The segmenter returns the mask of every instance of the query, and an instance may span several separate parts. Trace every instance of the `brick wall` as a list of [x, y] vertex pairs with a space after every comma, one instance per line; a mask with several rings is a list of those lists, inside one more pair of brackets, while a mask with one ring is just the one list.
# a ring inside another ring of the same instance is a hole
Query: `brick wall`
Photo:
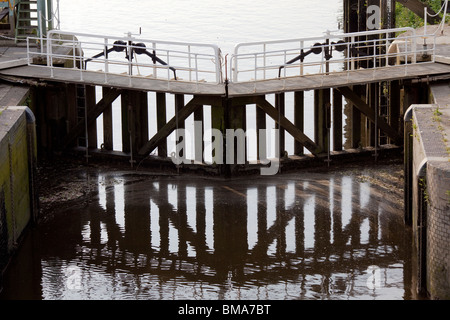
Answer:
[[450, 195], [447, 193], [450, 192], [450, 171], [448, 163], [429, 161], [427, 165], [427, 183], [428, 201], [427, 224], [427, 287], [432, 299], [450, 299]]

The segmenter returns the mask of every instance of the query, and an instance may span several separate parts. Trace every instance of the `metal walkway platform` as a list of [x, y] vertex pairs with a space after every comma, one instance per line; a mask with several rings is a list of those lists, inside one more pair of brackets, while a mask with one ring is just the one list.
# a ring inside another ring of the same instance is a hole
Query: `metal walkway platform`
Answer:
[[[450, 79], [450, 65], [436, 62], [430, 62], [411, 65], [392, 66], [376, 69], [362, 69], [353, 71], [334, 73], [327, 75], [309, 75], [271, 80], [262, 80], [247, 82], [229, 83], [229, 97], [262, 95], [266, 94], [283, 92], [304, 91], [347, 86], [385, 81], [415, 79], [421, 79], [433, 76], [447, 75]], [[132, 89], [144, 91], [173, 93], [174, 94], [181, 94], [225, 96], [225, 83], [196, 83], [181, 81], [172, 81], [153, 79], [145, 77], [108, 74], [106, 83], [104, 73], [89, 71], [83, 71], [82, 79], [80, 79], [80, 72], [75, 69], [55, 69], [52, 76], [49, 69], [35, 66], [21, 66], [0, 70], [0, 75], [37, 80], [113, 87], [123, 89]]]
[[[140, 39], [129, 34], [125, 37], [117, 37], [67, 32], [56, 30], [50, 31], [47, 38], [29, 38], [26, 56], [17, 56], [0, 64], [0, 75], [5, 77], [91, 85], [143, 91], [193, 95], [238, 97], [342, 87], [386, 81], [414, 79], [450, 75], [450, 62], [448, 58], [436, 55], [436, 35], [421, 35], [411, 28], [404, 28], [344, 34], [327, 34], [321, 37], [236, 44], [234, 53], [231, 57], [223, 56], [219, 47], [211, 44], [172, 42]], [[36, 41], [46, 44], [40, 49], [29, 46]], [[428, 43], [427, 47], [422, 46], [423, 41]], [[403, 37], [393, 36], [400, 33]]]

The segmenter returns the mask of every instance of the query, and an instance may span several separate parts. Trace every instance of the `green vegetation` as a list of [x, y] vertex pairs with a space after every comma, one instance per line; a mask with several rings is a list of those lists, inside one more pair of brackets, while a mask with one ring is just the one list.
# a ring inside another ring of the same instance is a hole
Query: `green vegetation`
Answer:
[[[416, 28], [420, 27], [424, 25], [424, 20], [419, 17], [411, 11], [399, 3], [396, 3], [396, 27], [411, 27]], [[442, 4], [440, 0], [423, 0], [422, 2], [429, 4], [432, 9], [437, 13], [440, 9]], [[450, 21], [449, 17], [447, 17], [446, 21]], [[441, 15], [442, 18], [442, 12]]]

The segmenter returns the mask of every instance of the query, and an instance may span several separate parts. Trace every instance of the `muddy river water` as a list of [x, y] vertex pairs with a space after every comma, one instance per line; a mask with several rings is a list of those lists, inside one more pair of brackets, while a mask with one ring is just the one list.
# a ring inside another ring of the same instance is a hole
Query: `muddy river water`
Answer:
[[[4, 278], [3, 299], [159, 299], [168, 300], [289, 299], [411, 299], [411, 271], [409, 231], [403, 225], [402, 165], [398, 164], [379, 164], [368, 167], [350, 167], [322, 172], [308, 172], [288, 173], [268, 178], [252, 177], [222, 179], [188, 176], [165, 176], [133, 171], [122, 171], [91, 167], [76, 167], [69, 169], [57, 180], [47, 176], [42, 183], [53, 186], [41, 194], [42, 210], [48, 212], [43, 222], [28, 235]], [[50, 207], [56, 202], [61, 203], [56, 209]]]

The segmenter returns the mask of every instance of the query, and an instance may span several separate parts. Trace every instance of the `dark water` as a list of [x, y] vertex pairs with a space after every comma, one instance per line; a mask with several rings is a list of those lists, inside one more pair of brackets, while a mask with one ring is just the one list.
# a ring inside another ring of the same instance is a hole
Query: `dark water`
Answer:
[[[2, 299], [221, 299], [411, 299], [411, 268], [408, 234], [403, 225], [402, 183], [401, 166], [379, 165], [373, 168], [344, 170], [325, 173], [286, 174], [270, 178], [246, 178], [231, 180], [218, 180], [195, 177], [159, 177], [120, 172], [77, 172], [78, 177], [71, 180], [74, 186], [90, 189], [78, 205], [69, 204], [28, 236], [5, 277]], [[75, 190], [69, 186], [67, 192]]]

